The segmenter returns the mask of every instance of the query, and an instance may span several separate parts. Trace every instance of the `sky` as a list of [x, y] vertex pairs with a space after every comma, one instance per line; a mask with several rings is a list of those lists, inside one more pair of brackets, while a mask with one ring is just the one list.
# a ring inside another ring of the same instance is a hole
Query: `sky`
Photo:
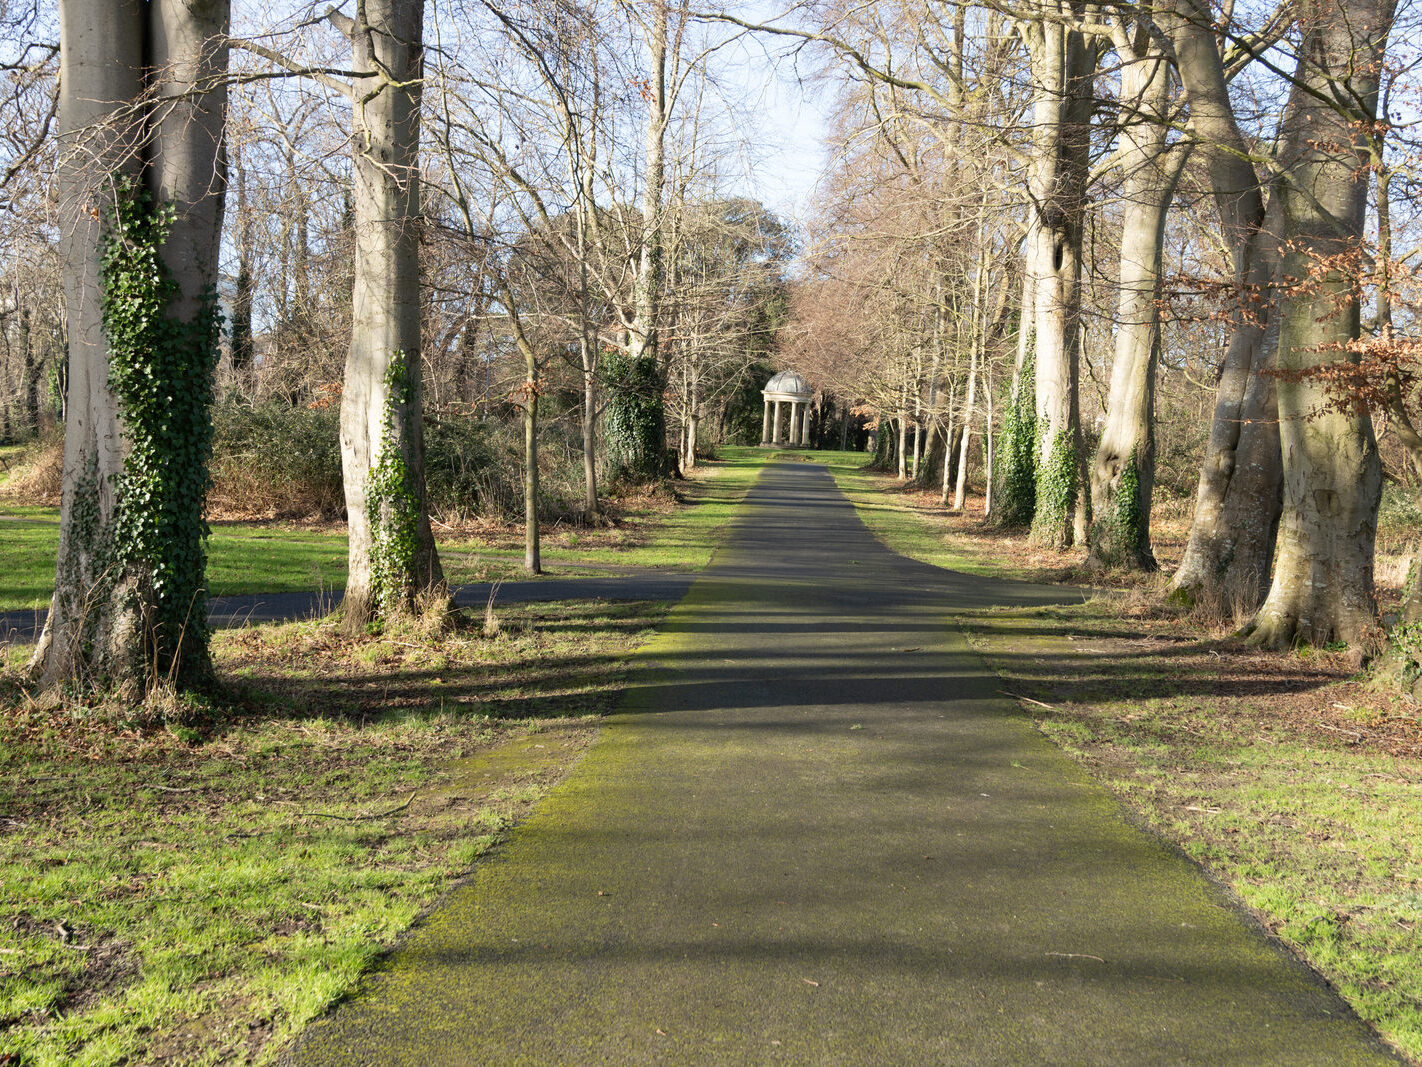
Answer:
[[[750, 144], [744, 158], [746, 193], [791, 221], [803, 216], [828, 158], [824, 143], [828, 127], [826, 88], [822, 85], [801, 85], [797, 73], [807, 80], [811, 70], [782, 55], [785, 48], [772, 39], [754, 38], [739, 42], [725, 58], [724, 76], [739, 87], [758, 128], [743, 130]], [[769, 3], [750, 3], [742, 16], [749, 21], [770, 21], [781, 8]]]

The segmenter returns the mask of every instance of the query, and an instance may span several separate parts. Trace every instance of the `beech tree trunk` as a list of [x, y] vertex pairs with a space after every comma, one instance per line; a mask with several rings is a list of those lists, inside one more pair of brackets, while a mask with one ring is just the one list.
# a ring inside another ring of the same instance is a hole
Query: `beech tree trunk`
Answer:
[[34, 435], [40, 432], [40, 396], [43, 380], [43, 351], [35, 343], [31, 309], [23, 306], [19, 311], [20, 325], [19, 347], [21, 351], [22, 365], [20, 388], [21, 394], [20, 398], [21, 418], [25, 434]]
[[[119, 190], [115, 178], [125, 175], [146, 190], [158, 206], [172, 205], [175, 218], [159, 254], [177, 289], [166, 310], [170, 319], [188, 324], [203, 304], [203, 293], [215, 284], [225, 177], [222, 149], [229, 14], [227, 0], [124, 0], [115, 4], [64, 0], [59, 9], [61, 42], [58, 193], [63, 220], [60, 233], [68, 344], [65, 451], [56, 586], [46, 624], [31, 660], [31, 669], [45, 686], [67, 682], [146, 687], [166, 677], [195, 682], [208, 674], [205, 589], [156, 589], [152, 566], [115, 541], [125, 461], [129, 448], [124, 417], [110, 384], [110, 351], [102, 315], [101, 244]], [[194, 560], [202, 573], [201, 498], [172, 502], [183, 512], [168, 550]], [[192, 480], [204, 480], [207, 454], [199, 447], [165, 458]], [[159, 396], [168, 383], [154, 382]]]
[[421, 99], [423, 6], [421, 0], [367, 0], [357, 8], [365, 20], [358, 23], [334, 12], [330, 16], [352, 42], [355, 70], [376, 72], [353, 83], [353, 221], [355, 245], [352, 334], [346, 362], [341, 411], [342, 462], [349, 534], [348, 576], [343, 611], [345, 625], [353, 630], [376, 618], [420, 610], [431, 598], [442, 601], [447, 593], [427, 514], [423, 439], [419, 293], [419, 114]]
[[1169, 22], [1178, 68], [1190, 107], [1190, 126], [1209, 169], [1212, 190], [1226, 243], [1234, 252], [1235, 300], [1189, 538], [1171, 590], [1250, 612], [1264, 599], [1281, 505], [1282, 472], [1274, 381], [1264, 371], [1270, 366], [1277, 340], [1274, 282], [1278, 263], [1278, 205], [1275, 197], [1266, 211], [1264, 189], [1250, 157], [1250, 149], [1235, 119], [1211, 11], [1198, 0], [1179, 0], [1179, 15]]
[[634, 281], [632, 324], [629, 329], [628, 352], [633, 361], [657, 360], [659, 355], [659, 334], [664, 267], [663, 198], [665, 186], [665, 141], [667, 122], [667, 75], [668, 19], [667, 0], [653, 0], [649, 36], [650, 66], [646, 95], [648, 106], [646, 138], [645, 181], [641, 209], [643, 230], [638, 267]]
[[699, 405], [700, 407], [699, 387], [693, 382], [692, 405], [688, 413], [686, 426], [685, 443], [682, 464], [683, 471], [689, 471], [695, 468], [697, 461], [696, 454], [700, 420]]
[[1125, 213], [1119, 268], [1115, 350], [1103, 432], [1090, 474], [1094, 517], [1089, 558], [1096, 564], [1154, 571], [1157, 566], [1151, 545], [1150, 522], [1155, 470], [1155, 382], [1160, 346], [1160, 272], [1167, 214], [1187, 151], [1168, 148], [1166, 123], [1171, 83], [1171, 70], [1157, 43], [1142, 31], [1133, 33], [1122, 27], [1116, 51], [1123, 57], [1121, 135], [1126, 152], [1123, 160]]
[[[1278, 191], [1284, 222], [1283, 277], [1313, 280], [1287, 289], [1281, 300], [1280, 365], [1283, 372], [1307, 369], [1349, 357], [1344, 346], [1359, 336], [1359, 306], [1348, 257], [1362, 249], [1368, 183], [1357, 179], [1370, 158], [1364, 130], [1374, 120], [1384, 50], [1393, 15], [1393, 0], [1315, 0], [1301, 6], [1302, 59], [1286, 112]], [[1271, 648], [1339, 641], [1356, 644], [1376, 626], [1373, 574], [1377, 508], [1381, 489], [1381, 467], [1370, 417], [1333, 410], [1322, 383], [1293, 379], [1285, 373], [1277, 384], [1284, 479], [1284, 501], [1274, 573], [1268, 597], [1251, 624], [1250, 643]], [[1317, 97], [1348, 102], [1345, 110], [1330, 106]]]
[[956, 483], [953, 504], [954, 511], [964, 511], [967, 486], [967, 473], [972, 432], [972, 421], [976, 401], [977, 379], [979, 368], [979, 345], [975, 343], [971, 351], [966, 400], [963, 410], [962, 431], [956, 476]]
[[238, 269], [234, 285], [230, 334], [231, 362], [234, 379], [242, 386], [247, 386], [254, 367], [253, 310], [254, 282], [252, 274], [254, 227], [246, 196], [246, 177], [241, 158], [239, 145], [235, 141], [230, 152], [236, 196]]
[[538, 448], [539, 380], [537, 363], [533, 350], [520, 330], [519, 345], [524, 352], [527, 376], [524, 405], [524, 461], [525, 571], [531, 575], [541, 574], [541, 534], [538, 510], [539, 482]]
[[986, 305], [986, 291], [988, 266], [986, 244], [982, 241], [983, 231], [979, 224], [979, 252], [974, 274], [970, 320], [972, 327], [967, 393], [963, 409], [962, 433], [953, 506], [956, 511], [964, 511], [967, 488], [967, 471], [977, 393], [977, 385], [981, 364], [987, 357], [987, 348], [990, 342], [989, 333], [993, 326]]
[[1084, 489], [1084, 461], [1078, 397], [1081, 251], [1085, 205], [1095, 52], [1080, 32], [1052, 19], [1044, 19], [1026, 32], [1036, 90], [1030, 184], [1032, 207], [1036, 217], [1028, 250], [1027, 272], [1034, 281], [1037, 440], [1035, 509], [1031, 538], [1050, 547], [1064, 548], [1073, 544], [1076, 506]]
[[896, 453], [897, 459], [897, 477], [900, 482], [908, 480], [907, 465], [908, 419], [906, 412], [901, 411], [897, 419], [898, 432]]
[[[598, 239], [597, 209], [595, 196], [593, 162], [596, 156], [596, 136], [588, 149], [579, 148], [577, 152], [580, 196], [576, 206], [576, 247], [579, 283], [578, 295], [579, 349], [582, 379], [581, 418], [582, 454], [584, 478], [584, 513], [591, 520], [600, 513], [596, 447], [598, 338], [592, 312], [589, 261], [591, 247]], [[596, 126], [596, 101], [591, 121]], [[583, 145], [580, 133], [574, 142]]]
[[590, 336], [587, 327], [587, 318], [584, 313], [580, 351], [583, 384], [581, 402], [581, 436], [584, 479], [584, 510], [589, 519], [600, 512], [596, 456], [596, 425], [597, 413], [596, 368], [594, 352], [595, 339]]
[[[996, 488], [992, 494], [991, 519], [1000, 526], [1030, 526], [1035, 509], [1035, 375], [1034, 362], [1035, 284], [1030, 270], [1024, 269], [1021, 287], [1021, 304], [1018, 315], [1018, 333], [1011, 385], [998, 452], [1001, 457], [993, 464]], [[1029, 212], [1024, 248], [1029, 256], [1035, 240], [1036, 215]]]

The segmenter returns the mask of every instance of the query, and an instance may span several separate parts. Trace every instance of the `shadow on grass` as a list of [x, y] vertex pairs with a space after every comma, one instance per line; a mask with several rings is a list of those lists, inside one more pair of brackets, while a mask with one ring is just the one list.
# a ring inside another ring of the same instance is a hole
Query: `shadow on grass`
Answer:
[[614, 696], [630, 652], [665, 614], [664, 603], [579, 603], [525, 605], [496, 611], [498, 633], [483, 635], [481, 619], [466, 614], [452, 634], [426, 638], [394, 628], [381, 635], [343, 638], [331, 624], [319, 622], [230, 632], [218, 642], [219, 667], [228, 681], [228, 712], [214, 711], [207, 728], [217, 737], [254, 715], [270, 720], [340, 719], [361, 724], [425, 718], [473, 718], [493, 721], [550, 718], [606, 712]]

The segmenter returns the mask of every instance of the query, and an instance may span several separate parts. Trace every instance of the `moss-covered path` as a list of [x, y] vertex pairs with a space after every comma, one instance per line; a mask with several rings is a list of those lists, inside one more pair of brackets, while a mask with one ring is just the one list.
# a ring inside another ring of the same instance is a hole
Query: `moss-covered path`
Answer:
[[895, 556], [873, 539], [820, 465], [785, 463], [766, 468], [726, 546], [639, 659], [625, 703], [589, 756], [501, 852], [418, 929], [358, 997], [309, 1030], [293, 1055], [298, 1064], [840, 1063], [1387, 1063], [1388, 1055], [1320, 980], [1260, 934], [1196, 869], [1124, 819], [1115, 801], [1034, 731], [944, 618], [950, 608], [1061, 597], [1061, 592], [953, 574]]

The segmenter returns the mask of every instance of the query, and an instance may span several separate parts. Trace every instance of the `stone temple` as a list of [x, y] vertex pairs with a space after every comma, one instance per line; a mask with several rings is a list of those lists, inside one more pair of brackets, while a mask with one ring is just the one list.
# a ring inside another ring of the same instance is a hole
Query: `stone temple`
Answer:
[[[809, 383], [795, 371], [786, 369], [774, 375], [763, 390], [764, 409], [762, 445], [779, 445], [804, 446], [813, 391]], [[782, 437], [782, 409], [788, 405], [788, 425]]]

